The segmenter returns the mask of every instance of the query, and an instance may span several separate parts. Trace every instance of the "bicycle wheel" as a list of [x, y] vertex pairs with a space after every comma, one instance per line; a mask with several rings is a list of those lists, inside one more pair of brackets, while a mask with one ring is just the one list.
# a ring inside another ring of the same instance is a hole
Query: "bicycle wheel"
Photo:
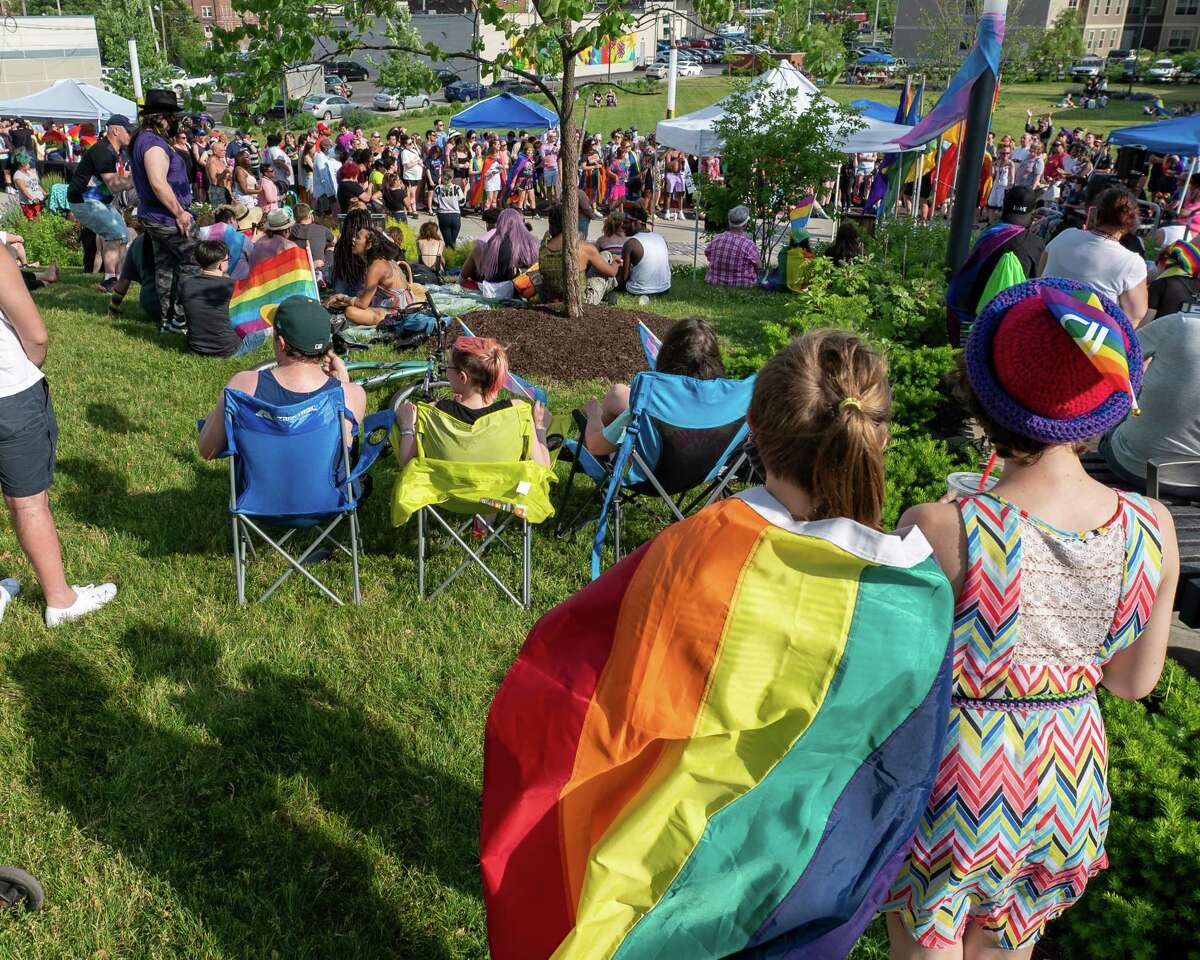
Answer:
[[0, 866], [0, 906], [22, 907], [30, 911], [39, 910], [44, 903], [45, 895], [41, 883], [29, 873], [16, 867]]
[[435, 381], [426, 386], [423, 382], [415, 383], [404, 387], [394, 392], [388, 405], [394, 413], [398, 415], [400, 406], [407, 402], [422, 402], [433, 403], [440, 399], [453, 396], [448, 381]]

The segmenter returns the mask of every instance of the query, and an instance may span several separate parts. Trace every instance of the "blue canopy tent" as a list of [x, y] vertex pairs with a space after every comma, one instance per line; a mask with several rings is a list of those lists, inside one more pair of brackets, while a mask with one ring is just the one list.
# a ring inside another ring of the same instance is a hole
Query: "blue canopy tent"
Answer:
[[1191, 180], [1195, 174], [1200, 153], [1200, 116], [1192, 115], [1157, 122], [1145, 123], [1112, 131], [1109, 135], [1109, 142], [1121, 146], [1139, 147], [1161, 154], [1174, 154], [1191, 158], [1183, 188], [1183, 197], [1187, 195]]
[[857, 99], [850, 102], [852, 108], [868, 118], [889, 123], [895, 123], [896, 107], [868, 99]]
[[555, 112], [529, 99], [508, 93], [501, 94], [479, 101], [450, 118], [450, 128], [473, 129], [551, 129], [559, 126], [559, 117]]
[[877, 52], [870, 52], [858, 57], [857, 64], [862, 65], [884, 65], [888, 66], [895, 65], [897, 61], [895, 57], [888, 54]]
[[1193, 115], [1117, 129], [1109, 133], [1109, 142], [1117, 145], [1141, 147], [1161, 154], [1176, 154], [1194, 158], [1200, 155], [1200, 115]]

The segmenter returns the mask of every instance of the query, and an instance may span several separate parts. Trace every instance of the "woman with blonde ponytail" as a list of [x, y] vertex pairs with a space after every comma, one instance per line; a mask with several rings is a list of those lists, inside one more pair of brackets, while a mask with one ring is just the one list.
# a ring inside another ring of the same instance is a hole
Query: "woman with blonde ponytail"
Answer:
[[926, 806], [947, 735], [953, 594], [927, 540], [916, 527], [894, 535], [879, 530], [884, 497], [883, 454], [891, 403], [884, 360], [863, 341], [845, 331], [821, 330], [796, 340], [765, 364], [755, 382], [748, 421], [766, 472], [766, 484], [720, 500], [672, 525], [540, 620], [493, 700], [485, 739], [480, 862], [493, 958], [501, 960], [626, 953], [649, 957], [846, 957], [887, 894]]
[[748, 417], [757, 449], [767, 472], [766, 489], [798, 520], [816, 520], [843, 517], [878, 530], [885, 495], [883, 454], [891, 411], [891, 394], [884, 360], [861, 339], [843, 330], [818, 330], [796, 340], [768, 362], [758, 376]]

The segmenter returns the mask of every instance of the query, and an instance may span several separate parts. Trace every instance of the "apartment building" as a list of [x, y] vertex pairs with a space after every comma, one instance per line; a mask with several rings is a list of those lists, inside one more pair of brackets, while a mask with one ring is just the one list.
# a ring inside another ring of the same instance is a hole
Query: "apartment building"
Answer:
[[[1178, 51], [1195, 49], [1200, 41], [1200, 0], [1024, 0], [1010, 12], [1010, 26], [1025, 26], [1043, 29], [1050, 26], [1063, 10], [1079, 10], [1083, 23], [1084, 46], [1087, 53], [1104, 57], [1112, 49], [1131, 48]], [[896, 24], [893, 37], [894, 53], [912, 61], [919, 61], [930, 18], [943, 16], [947, 7], [946, 0], [897, 0]], [[976, 11], [969, 2], [963, 15], [964, 21], [975, 22]]]

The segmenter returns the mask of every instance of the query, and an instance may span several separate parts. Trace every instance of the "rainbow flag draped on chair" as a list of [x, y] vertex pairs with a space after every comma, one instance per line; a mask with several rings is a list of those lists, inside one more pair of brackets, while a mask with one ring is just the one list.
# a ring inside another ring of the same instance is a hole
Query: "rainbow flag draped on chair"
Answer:
[[799, 524], [762, 488], [722, 501], [671, 527], [538, 621], [494, 699], [486, 728], [481, 858], [492, 960], [632, 960], [636, 958], [828, 958], [845, 956], [884, 898], [927, 802], [946, 736], [950, 683], [951, 590], [918, 530], [891, 537], [844, 519]]
[[268, 328], [271, 323], [262, 315], [263, 308], [279, 304], [288, 297], [298, 295], [319, 299], [319, 293], [306, 247], [295, 247], [283, 251], [255, 265], [244, 279], [236, 281], [229, 306], [230, 322], [238, 336], [244, 339], [250, 334]]

